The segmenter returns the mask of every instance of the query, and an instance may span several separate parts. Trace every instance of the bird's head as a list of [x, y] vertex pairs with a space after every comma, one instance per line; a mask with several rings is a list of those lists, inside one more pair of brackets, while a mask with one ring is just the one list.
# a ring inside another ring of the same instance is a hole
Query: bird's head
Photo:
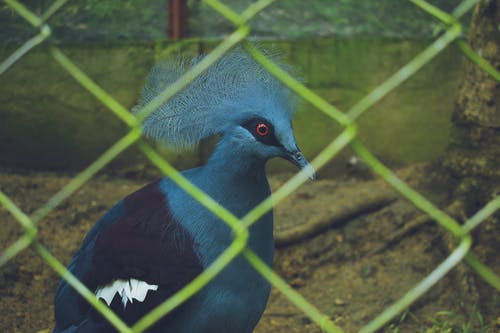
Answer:
[[314, 178], [314, 172], [311, 166], [298, 147], [295, 139], [291, 121], [285, 114], [262, 112], [254, 112], [248, 116], [240, 119], [225, 128], [225, 130], [221, 133], [226, 144], [225, 150], [229, 146], [231, 150], [238, 152], [239, 155], [256, 159], [264, 162], [275, 157], [280, 157], [285, 159], [296, 165], [300, 169], [306, 168], [310, 178]]
[[[310, 177], [314, 177], [313, 169], [298, 148], [293, 132], [291, 120], [295, 111], [297, 99], [292, 92], [240, 48], [223, 57], [180, 92], [151, 114], [144, 122], [144, 133], [148, 136], [152, 137], [172, 148], [188, 148], [197, 144], [201, 139], [218, 134], [222, 136], [222, 141], [234, 152], [263, 161], [276, 157], [281, 157], [290, 161], [301, 169], [306, 169]], [[164, 90], [167, 86], [174, 82], [187, 70], [202, 58], [197, 58], [187, 65], [185, 61], [172, 64], [167, 62], [157, 65], [150, 74], [136, 109], [142, 107]]]

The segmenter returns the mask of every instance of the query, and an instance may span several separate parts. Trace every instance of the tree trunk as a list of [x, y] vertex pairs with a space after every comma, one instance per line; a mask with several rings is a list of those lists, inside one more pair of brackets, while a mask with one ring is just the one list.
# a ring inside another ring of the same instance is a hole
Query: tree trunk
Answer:
[[[459, 91], [453, 115], [453, 125], [451, 142], [444, 159], [444, 165], [451, 175], [460, 181], [457, 195], [465, 195], [468, 206], [468, 213], [473, 213], [498, 193], [500, 176], [500, 83], [472, 62], [466, 61], [464, 78]], [[500, 70], [500, 0], [482, 0], [477, 6], [474, 12], [469, 37], [471, 47], [498, 70]]]
[[[475, 213], [494, 197], [500, 195], [500, 83], [474, 63], [467, 60], [464, 69], [464, 77], [459, 90], [452, 119], [452, 135], [448, 149], [442, 161], [444, 169], [451, 179], [456, 180], [456, 187], [452, 189], [453, 199], [459, 209], [451, 213], [461, 221]], [[498, 70], [500, 70], [500, 0], [482, 0], [476, 7], [472, 19], [469, 37], [469, 43], [474, 50]], [[479, 310], [484, 314], [495, 316], [494, 312], [498, 310], [492, 295], [492, 287], [483, 283], [464, 265], [459, 265], [454, 271], [455, 285], [461, 299], [465, 314], [470, 315]], [[474, 243], [473, 251], [485, 264], [498, 274], [500, 270], [500, 260], [498, 254], [500, 234], [500, 216], [498, 212], [474, 231], [473, 235]], [[448, 251], [456, 246], [456, 241], [448, 233], [443, 237]]]

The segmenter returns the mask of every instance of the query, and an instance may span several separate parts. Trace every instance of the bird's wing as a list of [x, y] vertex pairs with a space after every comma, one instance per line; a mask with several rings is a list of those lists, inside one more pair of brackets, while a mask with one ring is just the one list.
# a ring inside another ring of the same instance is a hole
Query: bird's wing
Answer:
[[194, 249], [193, 240], [180, 223], [175, 220], [168, 208], [168, 199], [165, 193], [159, 188], [159, 182], [154, 182], [124, 199], [124, 206], [125, 214], [114, 223], [100, 231], [96, 238], [93, 260], [94, 268], [91, 276], [86, 277], [95, 285], [100, 286], [105, 285], [117, 279], [137, 278], [151, 284], [170, 286], [174, 289], [178, 289], [191, 280], [202, 268]]
[[[143, 303], [152, 303], [145, 309], [140, 308], [139, 312], [145, 311], [168, 297], [184, 286], [201, 272], [203, 268], [195, 251], [192, 237], [172, 215], [169, 210], [167, 197], [160, 187], [158, 181], [148, 185], [127, 197], [106, 214], [93, 228], [88, 234], [82, 247], [75, 256], [68, 269], [90, 289], [96, 292], [106, 286], [112, 286], [117, 280], [130, 281], [131, 285], [139, 286], [147, 292], [152, 290]], [[55, 303], [57, 327], [64, 328], [85, 320], [91, 307], [62, 279], [56, 291]], [[141, 313], [132, 316], [139, 318]]]

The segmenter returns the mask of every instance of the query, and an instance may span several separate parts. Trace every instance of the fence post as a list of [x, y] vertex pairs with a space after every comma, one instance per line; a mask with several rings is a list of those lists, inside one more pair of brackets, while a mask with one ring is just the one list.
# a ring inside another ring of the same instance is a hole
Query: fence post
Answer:
[[186, 0], [168, 0], [168, 37], [173, 40], [178, 40], [185, 37], [186, 33], [187, 11], [187, 7]]

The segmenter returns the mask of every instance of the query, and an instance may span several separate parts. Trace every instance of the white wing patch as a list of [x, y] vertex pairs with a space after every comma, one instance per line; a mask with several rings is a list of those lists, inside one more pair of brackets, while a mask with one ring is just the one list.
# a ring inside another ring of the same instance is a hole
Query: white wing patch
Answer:
[[143, 281], [135, 279], [123, 280], [125, 279], [118, 279], [105, 286], [100, 287], [96, 290], [95, 294], [97, 298], [101, 298], [109, 305], [111, 304], [114, 297], [117, 293], [120, 295], [122, 303], [125, 309], [128, 302], [133, 303], [133, 299], [143, 302], [149, 290], [158, 290], [158, 285], [149, 284]]

